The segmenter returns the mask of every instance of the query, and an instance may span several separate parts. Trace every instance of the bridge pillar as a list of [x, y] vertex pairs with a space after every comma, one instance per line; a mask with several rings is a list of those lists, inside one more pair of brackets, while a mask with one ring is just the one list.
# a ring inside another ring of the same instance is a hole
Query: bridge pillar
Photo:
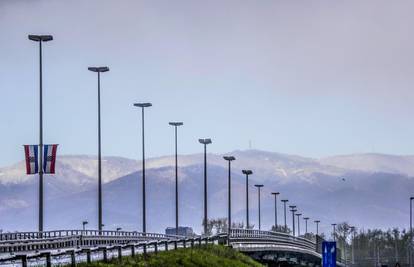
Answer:
[[186, 248], [186, 239], [183, 239], [183, 247]]
[[91, 253], [90, 249], [86, 249], [82, 250], [85, 251], [86, 255], [86, 259], [88, 264], [91, 263]]
[[147, 244], [146, 241], [143, 245], [143, 253], [145, 257], [147, 253]]
[[166, 239], [165, 244], [165, 251], [168, 251], [168, 242]]
[[194, 247], [194, 238], [192, 238], [191, 241], [190, 245], [191, 243], [191, 249], [195, 248]]
[[177, 250], [177, 240], [174, 240], [174, 250]]
[[154, 244], [154, 249], [156, 255], [158, 252], [158, 242], [157, 240]]
[[46, 261], [46, 267], [50, 267], [52, 266], [51, 261], [51, 253], [49, 252], [45, 252], [47, 253], [43, 253], [41, 254], [45, 257]]
[[27, 256], [25, 255], [21, 255], [19, 256], [20, 258], [22, 263], [22, 267], [27, 267]]
[[122, 246], [119, 246], [117, 247], [118, 251], [118, 259], [121, 260], [122, 260]]
[[75, 251], [73, 250], [72, 250], [68, 253], [70, 253], [71, 259], [71, 267], [75, 267], [76, 265]]
[[135, 255], [135, 246], [133, 243], [131, 246], [131, 256], [134, 257]]
[[107, 248], [105, 247], [101, 247], [101, 249], [103, 252], [103, 261], [106, 262], [107, 262], [108, 258], [107, 257]]
[[200, 248], [202, 244], [202, 238], [200, 236], [198, 239], [199, 243]]

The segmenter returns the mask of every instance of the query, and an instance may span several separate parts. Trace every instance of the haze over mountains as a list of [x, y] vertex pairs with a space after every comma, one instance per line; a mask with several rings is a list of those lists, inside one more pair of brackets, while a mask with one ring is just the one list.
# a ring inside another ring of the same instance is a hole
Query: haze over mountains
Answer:
[[[274, 204], [270, 191], [281, 191], [280, 199], [285, 198], [298, 207], [300, 212], [314, 220], [319, 218], [322, 222], [322, 230], [331, 231], [330, 223], [346, 221], [361, 228], [372, 228], [407, 227], [409, 207], [409, 198], [414, 187], [414, 157], [377, 154], [358, 154], [317, 159], [255, 150], [229, 152], [237, 159], [232, 166], [233, 221], [241, 222], [245, 220], [245, 178], [241, 173], [241, 169], [252, 169], [254, 173], [250, 180], [250, 200], [251, 224], [257, 224], [257, 192], [253, 185], [257, 183], [263, 183], [262, 206], [262, 229], [270, 228], [274, 220]], [[92, 156], [59, 156], [56, 175], [47, 175], [45, 181], [45, 229], [80, 228], [82, 220], [89, 220], [89, 228], [95, 228], [97, 223], [97, 160]], [[141, 230], [141, 165], [139, 161], [116, 157], [105, 157], [103, 163], [103, 200], [105, 229], [114, 229], [119, 226], [126, 230]], [[37, 176], [25, 176], [24, 162], [20, 162], [15, 165], [0, 169], [0, 228], [6, 231], [23, 230], [35, 230], [37, 226]], [[147, 208], [147, 230], [154, 232], [163, 232], [166, 227], [174, 225], [174, 158], [170, 156], [148, 159], [147, 186], [148, 193]], [[180, 225], [192, 226], [198, 233], [201, 228], [203, 202], [203, 154], [179, 156]], [[208, 154], [208, 176], [209, 218], [225, 217], [227, 213], [227, 165], [220, 154]], [[278, 207], [279, 224], [283, 224], [283, 213], [282, 204], [279, 200]], [[288, 212], [287, 224], [291, 226], [291, 216]], [[313, 223], [309, 223], [309, 232], [314, 230]]]

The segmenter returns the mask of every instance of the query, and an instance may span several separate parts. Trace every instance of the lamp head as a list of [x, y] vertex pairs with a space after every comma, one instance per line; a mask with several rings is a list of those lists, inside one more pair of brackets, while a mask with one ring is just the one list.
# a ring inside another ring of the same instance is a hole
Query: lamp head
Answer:
[[414, 198], [414, 197], [410, 197], [410, 200], [413, 200]]
[[88, 67], [88, 70], [94, 72], [105, 72], [109, 71], [109, 67], [103, 66], [101, 67]]
[[276, 196], [280, 194], [279, 192], [272, 192], [271, 194]]
[[150, 103], [136, 103], [132, 104], [136, 107], [139, 107], [143, 108], [147, 107], [151, 107], [153, 105]]
[[169, 122], [169, 125], [174, 126], [179, 126], [183, 125], [183, 122]]
[[253, 186], [260, 188], [264, 186], [263, 184], [256, 184]]
[[199, 141], [199, 143], [207, 145], [207, 144], [211, 144], [212, 143], [211, 139], [207, 138], [209, 139], [201, 139], [197, 140]]
[[223, 158], [228, 161], [232, 161], [236, 159], [234, 156], [224, 156]]
[[316, 220], [313, 222], [317, 223], [320, 223], [320, 220]]
[[307, 217], [302, 218], [305, 220], [309, 220], [311, 218]]
[[302, 214], [301, 213], [297, 213], [296, 216], [301, 216]]
[[285, 202], [285, 203], [289, 201], [286, 199], [282, 199], [281, 202]]
[[242, 173], [246, 175], [250, 175], [254, 173], [250, 170], [242, 170]]
[[53, 36], [51, 35], [28, 35], [28, 39], [33, 41], [40, 42], [40, 41], [45, 42], [53, 40]]

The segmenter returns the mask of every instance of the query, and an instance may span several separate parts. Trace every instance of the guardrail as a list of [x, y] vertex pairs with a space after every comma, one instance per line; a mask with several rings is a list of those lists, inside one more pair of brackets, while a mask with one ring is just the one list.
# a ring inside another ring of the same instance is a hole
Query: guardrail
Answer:
[[13, 240], [34, 239], [55, 238], [59, 237], [72, 236], [96, 236], [111, 237], [115, 236], [128, 237], [142, 237], [165, 238], [172, 238], [183, 237], [181, 236], [169, 235], [154, 233], [144, 233], [135, 231], [131, 232], [127, 231], [111, 231], [101, 230], [103, 231], [95, 230], [52, 230], [54, 231], [32, 232], [26, 232], [4, 233], [0, 234], [0, 241], [7, 240]]
[[262, 242], [271, 243], [275, 243], [275, 244], [292, 246], [317, 252], [317, 244], [311, 240], [304, 238], [300, 237], [296, 237], [288, 234], [279, 232], [265, 231], [249, 229], [231, 229], [230, 239], [230, 243], [264, 243]]
[[134, 256], [137, 254], [158, 253], [158, 251], [166, 251], [174, 249], [198, 246], [205, 244], [218, 243], [221, 236], [214, 236], [212, 237], [201, 237], [187, 238], [172, 240], [159, 240], [121, 245], [91, 248], [75, 249], [66, 250], [62, 252], [57, 251], [53, 252], [53, 251], [31, 254], [25, 254], [17, 255], [5, 258], [0, 258], [0, 266], [20, 266], [24, 267], [31, 266], [43, 266], [50, 267], [56, 265], [69, 265], [74, 267], [78, 263], [85, 262], [89, 263], [93, 261], [107, 261], [114, 258], [120, 259], [124, 256]]
[[[118, 231], [76, 230], [55, 230], [57, 231], [5, 233], [0, 235], [0, 257], [2, 253], [4, 258], [0, 258], [0, 264], [12, 266], [20, 265], [24, 267], [31, 265], [40, 265], [51, 266], [55, 264], [73, 265], [79, 262], [88, 262], [98, 260], [107, 260], [112, 257], [120, 257], [137, 253], [157, 252], [161, 250], [177, 249], [179, 247], [186, 247], [189, 243], [192, 248], [196, 244], [217, 242], [224, 244], [227, 239], [227, 233], [217, 235], [209, 237], [199, 237], [187, 238], [179, 236], [149, 233]], [[230, 245], [277, 245], [303, 249], [317, 253], [317, 242], [301, 237], [295, 237], [285, 233], [247, 229], [230, 229]]]
[[2, 234], [0, 241], [0, 253], [27, 252], [33, 251], [50, 250], [63, 249], [67, 248], [88, 247], [109, 246], [116, 245], [122, 245], [130, 243], [137, 243], [145, 241], [160, 241], [182, 239], [183, 236], [168, 235], [153, 233], [130, 232], [122, 231], [106, 231], [84, 230], [60, 230], [58, 231], [36, 232], [26, 232]]

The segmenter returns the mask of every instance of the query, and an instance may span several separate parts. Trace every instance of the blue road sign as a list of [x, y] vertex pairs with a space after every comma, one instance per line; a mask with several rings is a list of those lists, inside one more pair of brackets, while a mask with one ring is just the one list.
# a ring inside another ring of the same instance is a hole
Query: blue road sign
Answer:
[[323, 267], [336, 267], [336, 242], [330, 242], [324, 241], [322, 244], [322, 257]]

